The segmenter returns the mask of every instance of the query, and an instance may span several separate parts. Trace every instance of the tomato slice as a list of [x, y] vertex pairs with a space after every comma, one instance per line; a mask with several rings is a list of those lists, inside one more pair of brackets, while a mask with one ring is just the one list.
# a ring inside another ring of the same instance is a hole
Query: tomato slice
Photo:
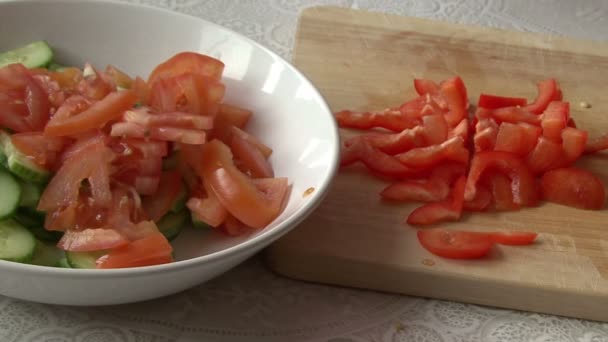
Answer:
[[411, 225], [427, 225], [445, 221], [452, 221], [459, 220], [461, 216], [464, 202], [464, 190], [467, 177], [461, 176], [455, 183], [449, 198], [445, 200], [437, 202], [425, 204], [411, 212], [406, 221]]
[[489, 109], [496, 109], [506, 107], [520, 106], [521, 108], [527, 104], [527, 100], [525, 98], [513, 97], [507, 97], [488, 94], [481, 93], [479, 97], [478, 103], [478, 107]]
[[145, 120], [145, 124], [151, 127], [158, 127], [167, 126], [172, 127], [205, 130], [213, 129], [213, 117], [199, 115], [180, 112], [169, 112], [167, 113], [162, 113], [150, 115]]
[[542, 197], [548, 201], [576, 208], [592, 210], [601, 210], [605, 205], [606, 196], [604, 185], [600, 179], [590, 172], [579, 168], [570, 167], [572, 168], [562, 168], [549, 171], [544, 174], [541, 179]]
[[396, 132], [400, 132], [406, 129], [415, 127], [419, 122], [419, 120], [413, 120], [405, 117], [399, 110], [393, 109], [389, 109], [379, 112], [357, 112], [345, 110], [335, 113], [335, 117], [340, 127], [347, 128], [361, 129], [382, 128]]
[[416, 170], [406, 166], [400, 162], [397, 158], [372, 147], [370, 144], [363, 140], [360, 140], [355, 142], [351, 145], [344, 148], [341, 154], [341, 166], [347, 166], [358, 161], [362, 162], [367, 168], [381, 175], [391, 177], [397, 177], [406, 176], [416, 172]]
[[61, 137], [48, 137], [38, 132], [32, 132], [30, 133], [16, 133], [10, 136], [12, 143], [18, 151], [32, 159], [37, 164], [42, 167], [49, 169], [54, 169], [57, 160], [62, 150], [71, 140]]
[[119, 118], [126, 110], [130, 109], [137, 100], [136, 96], [132, 91], [124, 90], [126, 91], [115, 92], [111, 93], [100, 101], [94, 103], [87, 109], [82, 112], [70, 117], [64, 118], [56, 115], [48, 123], [44, 131], [45, 134], [51, 136], [63, 136], [72, 135], [85, 132], [92, 129], [100, 128], [108, 122], [115, 119]]
[[124, 89], [128, 89], [132, 88], [134, 80], [125, 73], [112, 65], [108, 65], [105, 70], [105, 72], [113, 81], [116, 85]]
[[268, 224], [277, 217], [279, 213], [279, 209], [269, 206], [269, 203], [247, 176], [237, 169], [232, 159], [232, 155], [228, 146], [217, 140], [213, 140], [202, 147], [202, 162], [198, 169], [199, 174], [209, 186], [210, 190], [214, 192], [221, 204], [234, 216], [245, 224], [254, 228], [262, 228]]
[[162, 233], [157, 232], [148, 236], [130, 243], [122, 247], [113, 249], [109, 253], [98, 258], [96, 262], [97, 268], [122, 268], [146, 266], [168, 263], [173, 260], [172, 255], [173, 249]]
[[135, 123], [131, 122], [117, 122], [112, 125], [111, 129], [110, 136], [117, 137], [141, 138], [145, 138], [149, 135], [149, 131], [145, 127]]
[[240, 236], [252, 231], [252, 228], [247, 226], [232, 215], [228, 215], [228, 216], [222, 226], [221, 229], [226, 235], [231, 236]]
[[248, 173], [254, 178], [265, 178], [274, 177], [274, 172], [269, 162], [261, 151], [254, 145], [250, 143], [237, 134], [233, 134], [230, 146], [235, 158], [240, 164], [241, 169]]
[[148, 82], [152, 87], [156, 81], [160, 79], [165, 79], [180, 76], [186, 74], [191, 73], [206, 77], [216, 81], [221, 79], [224, 68], [224, 63], [217, 59], [201, 54], [193, 52], [183, 52], [175, 55], [157, 66], [152, 72], [148, 78]]
[[149, 136], [153, 139], [164, 141], [178, 142], [183, 144], [200, 145], [204, 144], [206, 141], [206, 134], [204, 131], [200, 130], [182, 128], [164, 127], [153, 127], [149, 129]]
[[142, 200], [142, 205], [144, 210], [150, 219], [156, 222], [160, 220], [170, 210], [173, 203], [175, 201], [179, 194], [181, 183], [181, 175], [176, 171], [166, 171], [161, 174], [157, 190], [153, 195], [144, 197]]
[[237, 135], [241, 138], [257, 148], [261, 152], [266, 159], [272, 154], [273, 150], [269, 147], [260, 141], [259, 139], [243, 130], [237, 126], [232, 126], [231, 129], [233, 135]]
[[289, 195], [289, 188], [288, 179], [284, 177], [279, 177], [275, 178], [263, 178], [253, 179], [252, 182], [256, 188], [267, 202], [269, 207], [276, 211], [280, 214], [286, 205]]
[[559, 100], [556, 98], [561, 97], [561, 92], [557, 83], [555, 79], [547, 79], [537, 83], [538, 91], [537, 97], [534, 102], [522, 108], [526, 111], [536, 114], [540, 114], [546, 109], [550, 102], [554, 100]]
[[440, 89], [439, 85], [435, 82], [431, 80], [427, 79], [414, 79], [414, 85], [415, 89], [418, 94], [419, 95], [432, 94], [437, 93]]
[[211, 133], [212, 137], [217, 139], [229, 145], [232, 132], [232, 127], [234, 126], [243, 129], [247, 124], [253, 113], [250, 111], [230, 104], [222, 103], [219, 108], [217, 116], [215, 118], [214, 127]]
[[224, 223], [229, 215], [228, 211], [223, 207], [215, 195], [216, 194], [212, 191], [207, 192], [207, 197], [202, 199], [193, 197], [188, 200], [186, 205], [197, 218], [203, 222], [213, 227], [218, 227]]
[[511, 187], [513, 195], [513, 202], [523, 206], [533, 206], [538, 204], [538, 188], [534, 176], [520, 158], [512, 153], [496, 151], [483, 151], [475, 154], [471, 162], [470, 170], [467, 181], [465, 193], [465, 201], [473, 200], [476, 194], [477, 184], [480, 179], [486, 170], [493, 169], [501, 172], [508, 176], [511, 180]]
[[567, 127], [567, 123], [569, 119], [569, 103], [554, 101], [549, 103], [542, 116], [541, 125], [544, 136], [556, 142], [561, 142], [561, 134], [563, 129]]
[[80, 81], [76, 87], [77, 92], [90, 99], [95, 100], [100, 100], [102, 99], [112, 92], [116, 90], [116, 86], [110, 77], [100, 72], [87, 63], [85, 65], [85, 69], [90, 68], [94, 70], [94, 75], [87, 76]]
[[488, 234], [493, 242], [498, 244], [505, 245], [528, 245], [533, 244], [539, 234], [533, 232], [515, 231], [508, 231], [506, 232], [492, 232]]
[[463, 140], [459, 137], [453, 137], [452, 139], [448, 140], [441, 144], [424, 147], [416, 148], [404, 153], [396, 155], [395, 158], [400, 162], [406, 166], [419, 169], [431, 167], [443, 161], [454, 161], [463, 163], [467, 163], [469, 158], [469, 151], [464, 145]]
[[116, 248], [127, 245], [130, 242], [124, 236], [115, 230], [111, 229], [98, 228], [90, 229], [86, 229], [77, 231], [75, 230], [67, 229], [58, 243], [57, 247], [65, 251], [84, 252], [103, 250]]
[[418, 240], [425, 249], [434, 254], [441, 257], [455, 259], [474, 259], [486, 256], [491, 250], [494, 244], [493, 240], [486, 234], [480, 234], [476, 232], [459, 231], [455, 230], [438, 229], [426, 229], [417, 231]]

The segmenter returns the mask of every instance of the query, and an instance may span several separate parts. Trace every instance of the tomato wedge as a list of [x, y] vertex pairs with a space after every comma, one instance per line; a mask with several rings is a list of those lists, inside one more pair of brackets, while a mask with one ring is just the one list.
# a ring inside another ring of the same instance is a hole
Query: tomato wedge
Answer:
[[250, 143], [239, 135], [233, 134], [230, 146], [235, 158], [240, 162], [240, 167], [254, 178], [265, 178], [274, 177], [274, 172], [269, 162], [261, 151], [254, 145]]
[[228, 211], [223, 207], [215, 195], [216, 194], [212, 191], [207, 192], [207, 197], [202, 199], [193, 197], [189, 199], [186, 205], [196, 217], [203, 222], [213, 227], [218, 227], [224, 223], [229, 215]]
[[165, 79], [180, 76], [185, 74], [192, 73], [206, 77], [216, 81], [220, 81], [224, 68], [224, 63], [217, 59], [208, 56], [193, 52], [183, 52], [175, 55], [157, 66], [152, 72], [148, 78], [148, 83], [152, 86], [160, 79]]
[[56, 161], [64, 147], [69, 143], [69, 139], [61, 137], [47, 137], [41, 133], [33, 132], [28, 133], [16, 133], [10, 136], [12, 143], [16, 148], [17, 150], [30, 158], [38, 165], [48, 169], [54, 169]]
[[437, 228], [435, 229], [426, 229], [417, 231], [418, 240], [425, 249], [434, 254], [441, 257], [455, 259], [474, 259], [486, 256], [491, 250], [494, 244], [493, 240], [487, 235], [474, 232], [451, 230]]
[[132, 91], [127, 90], [116, 92], [111, 93], [101, 100], [96, 102], [87, 109], [80, 113], [66, 118], [57, 116], [53, 117], [46, 126], [44, 130], [45, 135], [54, 136], [67, 136], [81, 133], [101, 127], [110, 121], [119, 118], [124, 112], [132, 107], [137, 100], [137, 97]]
[[549, 201], [568, 206], [582, 209], [593, 210], [601, 210], [605, 205], [606, 197], [604, 184], [599, 178], [590, 172], [579, 168], [570, 167], [572, 168], [562, 168], [549, 171], [542, 176], [541, 183], [543, 198]]
[[111, 249], [121, 247], [126, 245], [130, 242], [124, 236], [115, 230], [111, 229], [97, 228], [93, 229], [90, 228], [79, 231], [71, 230], [66, 230], [56, 246], [66, 251], [85, 252]]
[[168, 213], [174, 201], [175, 201], [179, 194], [181, 182], [181, 175], [176, 171], [167, 171], [162, 173], [156, 193], [150, 196], [148, 196], [142, 199], [142, 205], [144, 210], [150, 219], [157, 222], [167, 213]]
[[96, 260], [96, 264], [97, 268], [122, 268], [148, 266], [166, 263], [173, 261], [172, 255], [173, 249], [162, 233], [157, 232], [148, 236], [130, 243], [122, 247], [113, 249], [107, 254], [102, 256]]

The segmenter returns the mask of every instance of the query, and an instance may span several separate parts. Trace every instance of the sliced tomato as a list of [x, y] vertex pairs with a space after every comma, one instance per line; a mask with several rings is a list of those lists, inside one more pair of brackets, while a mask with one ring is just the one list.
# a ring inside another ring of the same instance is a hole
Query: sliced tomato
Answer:
[[588, 133], [586, 131], [570, 127], [565, 127], [562, 131], [561, 135], [563, 156], [563, 165], [569, 166], [575, 162], [580, 158], [584, 152], [588, 137]]
[[148, 83], [138, 76], [137, 76], [133, 82], [131, 89], [136, 95], [140, 104], [149, 104], [150, 99], [151, 89]]
[[469, 201], [475, 198], [477, 188], [477, 184], [486, 170], [493, 169], [499, 171], [508, 176], [511, 180], [511, 188], [513, 195], [513, 202], [523, 206], [532, 206], [537, 205], [539, 192], [535, 178], [526, 165], [519, 157], [511, 153], [495, 151], [483, 151], [475, 154], [471, 162], [470, 170], [467, 181], [465, 193], [465, 200]]
[[249, 110], [225, 103], [222, 103], [219, 108], [218, 114], [215, 118], [214, 126], [211, 132], [212, 137], [218, 139], [226, 144], [230, 143], [231, 136], [233, 133], [232, 126], [242, 129], [247, 125], [253, 113]]
[[160, 182], [160, 176], [149, 176], [137, 175], [134, 180], [134, 184], [135, 188], [139, 194], [144, 195], [153, 195], [157, 192]]
[[412, 128], [419, 124], [419, 120], [414, 120], [406, 118], [399, 110], [393, 109], [389, 109], [379, 112], [366, 112], [342, 111], [335, 113], [335, 117], [340, 127], [347, 128], [361, 129], [382, 128], [399, 133], [405, 129]]
[[464, 83], [460, 77], [456, 76], [441, 83], [440, 88], [441, 88], [441, 92], [446, 99], [449, 111], [446, 115], [446, 120], [449, 126], [453, 127], [459, 123], [463, 119], [467, 117], [467, 104], [468, 102], [466, 89]]
[[187, 112], [192, 114], [214, 116], [217, 114], [220, 104], [225, 92], [225, 86], [218, 82], [193, 73], [189, 73], [171, 78], [162, 79], [152, 85], [150, 99], [150, 104], [152, 108], [160, 112], [172, 112], [176, 111]]
[[124, 89], [128, 89], [132, 88], [133, 84], [133, 79], [125, 73], [112, 65], [108, 65], [105, 70], [105, 74], [107, 74], [113, 81], [116, 85]]
[[239, 165], [242, 170], [249, 174], [254, 178], [265, 178], [274, 177], [274, 172], [272, 166], [261, 151], [254, 145], [250, 143], [239, 135], [233, 134], [230, 146], [235, 158], [240, 163]]
[[460, 219], [462, 212], [464, 201], [464, 190], [467, 177], [461, 176], [455, 183], [449, 198], [445, 200], [437, 202], [424, 204], [424, 205], [415, 209], [407, 218], [407, 223], [413, 225], [427, 225], [447, 221], [454, 221]]
[[165, 79], [180, 76], [186, 74], [192, 73], [218, 81], [221, 79], [224, 67], [224, 63], [217, 59], [201, 54], [193, 52], [183, 52], [175, 55], [166, 61], [158, 65], [152, 72], [148, 78], [148, 84], [153, 85], [158, 79]]
[[440, 90], [439, 85], [435, 82], [431, 80], [427, 79], [414, 79], [414, 85], [415, 89], [418, 94], [419, 95], [432, 94], [436, 93]]
[[517, 231], [507, 231], [505, 232], [495, 232], [487, 233], [490, 237], [491, 240], [495, 243], [503, 245], [528, 245], [534, 243], [538, 235], [538, 234], [533, 232]]
[[254, 228], [262, 228], [268, 224], [277, 217], [279, 213], [279, 209], [269, 206], [269, 202], [261, 192], [255, 187], [250, 178], [237, 169], [232, 159], [232, 155], [228, 146], [217, 140], [213, 140], [202, 147], [202, 165], [198, 168], [199, 174], [207, 183], [211, 191], [213, 191], [222, 205], [234, 216], [245, 224]]
[[441, 144], [424, 147], [416, 148], [404, 153], [396, 155], [395, 158], [404, 165], [409, 167], [421, 169], [430, 167], [444, 161], [454, 161], [464, 163], [468, 163], [469, 151], [465, 146], [463, 140], [459, 137], [453, 137], [452, 139], [448, 140]]
[[149, 129], [149, 136], [153, 139], [164, 141], [178, 142], [183, 144], [200, 145], [204, 144], [206, 141], [206, 133], [201, 130], [187, 129], [183, 128], [163, 127], [153, 127]]
[[424, 248], [435, 255], [446, 258], [457, 259], [474, 259], [486, 256], [491, 250], [494, 244], [493, 240], [486, 234], [480, 234], [476, 232], [459, 231], [455, 230], [438, 229], [430, 229], [418, 230], [417, 235], [419, 241]]
[[531, 172], [538, 174], [545, 172], [558, 165], [562, 156], [562, 146], [558, 143], [547, 138], [548, 137], [540, 136], [535, 147], [527, 157], [526, 162]]
[[188, 200], [186, 205], [197, 218], [203, 222], [213, 227], [218, 227], [224, 223], [229, 215], [228, 211], [224, 208], [218, 200], [213, 191], [209, 191], [206, 198], [197, 198], [193, 197]]
[[137, 100], [136, 95], [131, 91], [125, 91], [115, 92], [111, 93], [100, 101], [96, 102], [87, 109], [82, 112], [72, 116], [65, 118], [60, 117], [56, 115], [48, 123], [44, 131], [45, 134], [51, 136], [67, 136], [81, 133], [101, 127], [110, 121], [119, 118], [126, 110], [130, 109]]
[[561, 92], [557, 83], [555, 79], [547, 79], [537, 83], [538, 91], [537, 97], [534, 102], [522, 108], [526, 111], [536, 114], [541, 114], [547, 107], [551, 101], [557, 100], [557, 97], [561, 97]]
[[549, 103], [542, 116], [541, 125], [544, 136], [554, 141], [561, 142], [561, 134], [563, 129], [567, 127], [567, 123], [569, 119], [569, 103], [565, 102], [554, 101]]
[[544, 174], [541, 179], [542, 197], [548, 201], [576, 208], [592, 210], [601, 210], [605, 205], [606, 196], [604, 185], [600, 179], [590, 172], [579, 168], [570, 167], [572, 168], [562, 168], [549, 171]]
[[158, 127], [167, 126], [172, 127], [193, 129], [202, 130], [208, 130], [213, 128], [213, 118], [209, 116], [205, 116], [180, 112], [170, 112], [166, 113], [162, 113], [150, 115], [145, 119], [143, 123], [151, 127]]
[[94, 74], [83, 78], [76, 87], [78, 93], [90, 99], [95, 100], [100, 100], [104, 98], [112, 92], [116, 90], [116, 86], [111, 78], [101, 73], [89, 64], [85, 64], [85, 69], [90, 68], [94, 70]]
[[149, 132], [145, 127], [133, 122], [117, 122], [112, 125], [110, 135], [114, 137], [144, 138], [149, 136]]
[[18, 151], [32, 159], [37, 165], [47, 169], [54, 170], [60, 154], [63, 149], [71, 140], [61, 137], [48, 137], [38, 132], [32, 132], [30, 133], [16, 133], [10, 136], [12, 143]]
[[67, 230], [59, 241], [57, 247], [65, 251], [84, 252], [104, 250], [121, 247], [126, 245], [130, 242], [124, 236], [115, 230], [111, 229], [98, 228], [92, 229], [86, 229], [77, 231], [73, 230]]
[[426, 146], [425, 130], [421, 127], [417, 127], [410, 129], [406, 129], [398, 133], [370, 133], [351, 137], [344, 142], [344, 145], [348, 148], [360, 141], [369, 145], [374, 148], [391, 155], [407, 152], [408, 151], [415, 147]]
[[406, 166], [400, 162], [397, 158], [372, 147], [370, 144], [363, 140], [360, 140], [355, 142], [351, 145], [343, 149], [341, 155], [341, 166], [347, 166], [358, 161], [362, 162], [370, 170], [384, 176], [391, 177], [397, 177], [406, 176], [418, 171]]
[[528, 101], [524, 98], [514, 97], [507, 97], [488, 94], [481, 93], [479, 97], [478, 103], [478, 107], [489, 109], [495, 109], [507, 107], [522, 107], [526, 105]]
[[161, 232], [157, 232], [148, 236], [130, 243], [122, 247], [113, 249], [109, 253], [98, 258], [96, 262], [97, 268], [122, 268], [148, 266], [166, 263], [173, 261], [172, 254], [173, 248]]
[[221, 228], [221, 232], [222, 231], [229, 236], [240, 236], [252, 231], [252, 228], [246, 225], [233, 216], [229, 214]]
[[253, 179], [252, 182], [256, 188], [267, 202], [270, 208], [281, 213], [286, 205], [289, 195], [289, 186], [288, 179], [284, 177], [278, 177], [276, 178], [263, 178]]
[[43, 129], [49, 117], [50, 107], [49, 95], [33, 77], [29, 71], [20, 64], [12, 64], [0, 69], [0, 90], [4, 90], [0, 94], [0, 126], [5, 127], [17, 132], [24, 132], [39, 131]]
[[153, 195], [144, 197], [142, 200], [142, 205], [144, 210], [149, 218], [154, 221], [157, 222], [170, 210], [173, 203], [177, 198], [179, 194], [181, 183], [181, 175], [176, 171], [166, 171], [161, 174], [157, 190]]
[[93, 101], [81, 95], [72, 95], [65, 100], [60, 107], [59, 106], [52, 116], [53, 120], [64, 120], [75, 115], [85, 111], [92, 105]]
[[83, 148], [64, 162], [45, 189], [38, 204], [38, 210], [50, 212], [69, 205], [78, 202], [79, 195], [82, 181], [87, 179], [89, 184], [92, 195], [92, 199], [96, 206], [106, 207], [111, 203], [112, 195], [110, 191], [109, 168], [109, 164], [112, 157], [112, 151], [101, 142], [98, 141]]
[[266, 159], [271, 155], [273, 151], [270, 147], [266, 145], [253, 135], [248, 133], [235, 125], [231, 127], [232, 133], [233, 135], [237, 135], [241, 138], [257, 148], [264, 156]]
[[76, 89], [78, 84], [82, 81], [83, 77], [81, 69], [74, 67], [68, 67], [57, 71], [50, 72], [49, 75], [53, 80], [57, 82], [62, 89], [72, 92]]

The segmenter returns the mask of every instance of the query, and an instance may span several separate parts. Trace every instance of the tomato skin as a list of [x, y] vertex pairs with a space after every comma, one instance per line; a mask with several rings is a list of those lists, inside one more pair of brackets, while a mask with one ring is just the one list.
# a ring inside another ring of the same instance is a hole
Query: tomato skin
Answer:
[[474, 232], [451, 230], [437, 228], [435, 229], [426, 229], [417, 231], [417, 236], [419, 241], [424, 248], [435, 255], [446, 258], [455, 259], [476, 259], [486, 256], [491, 250], [494, 244], [488, 235]]
[[526, 105], [528, 101], [524, 98], [512, 97], [507, 97], [488, 94], [481, 93], [479, 97], [478, 103], [478, 107], [489, 109], [496, 109], [500, 108], [518, 106], [522, 107]]
[[47, 137], [38, 132], [32, 132], [28, 133], [16, 133], [11, 135], [11, 140], [13, 144], [18, 151], [32, 159], [35, 163], [42, 167], [52, 170], [54, 170], [60, 153], [71, 140], [61, 137]]
[[547, 107], [551, 101], [556, 100], [561, 100], [561, 92], [557, 83], [555, 79], [547, 79], [537, 83], [538, 91], [537, 97], [534, 102], [522, 108], [529, 112], [536, 114], [541, 114]]
[[278, 216], [280, 209], [269, 206], [267, 201], [247, 176], [237, 169], [232, 160], [232, 155], [228, 146], [218, 140], [214, 140], [202, 146], [202, 164], [198, 169], [199, 174], [209, 186], [210, 190], [214, 192], [221, 204], [235, 217], [245, 224], [254, 228], [263, 228]]
[[493, 169], [497, 170], [507, 175], [511, 179], [513, 198], [514, 203], [524, 206], [534, 206], [538, 204], [538, 195], [539, 191], [534, 176], [520, 158], [513, 154], [507, 152], [491, 151], [484, 151], [476, 153], [471, 162], [470, 170], [466, 185], [465, 196], [466, 201], [474, 200], [477, 184], [486, 170]]
[[115, 92], [111, 93], [100, 101], [94, 103], [87, 109], [82, 112], [70, 117], [65, 118], [54, 116], [45, 127], [44, 134], [51, 136], [67, 136], [82, 133], [92, 129], [100, 128], [109, 121], [120, 117], [124, 112], [132, 107], [138, 99], [132, 91], [126, 90], [125, 91]]
[[188, 73], [192, 73], [209, 78], [216, 81], [220, 81], [224, 68], [224, 63], [217, 59], [208, 56], [193, 52], [183, 52], [175, 55], [157, 66], [151, 73], [147, 82], [152, 86], [160, 79], [165, 79], [180, 76]]
[[231, 236], [240, 236], [252, 231], [252, 228], [248, 226], [241, 222], [232, 215], [228, 215], [225, 221], [221, 227], [221, 231], [225, 233], [226, 235]]
[[240, 135], [233, 134], [230, 146], [235, 158], [241, 162], [241, 167], [254, 178], [267, 178], [274, 177], [274, 172], [269, 162], [261, 151], [255, 146], [244, 139]]
[[579, 168], [570, 167], [557, 169], [546, 172], [541, 179], [541, 186], [543, 197], [548, 201], [564, 205], [581, 209], [594, 210], [601, 210], [605, 205], [606, 196], [605, 191], [605, 186], [599, 178], [590, 172]]
[[92, 229], [86, 229], [77, 231], [73, 230], [67, 230], [59, 241], [57, 247], [65, 251], [84, 252], [103, 250], [121, 247], [126, 245], [130, 242], [124, 236], [115, 230], [111, 229], [98, 228]]
[[130, 243], [122, 247], [113, 249], [107, 254], [97, 259], [96, 264], [97, 268], [105, 269], [106, 268], [122, 268], [146, 266], [168, 263], [174, 260], [171, 255], [173, 250], [172, 247], [162, 233], [157, 232], [148, 236]]
[[466, 177], [462, 176], [455, 182], [449, 198], [440, 202], [428, 203], [415, 209], [407, 218], [406, 222], [411, 225], [427, 225], [445, 221], [455, 221], [460, 219], [462, 212], [464, 201], [464, 192], [466, 180]]

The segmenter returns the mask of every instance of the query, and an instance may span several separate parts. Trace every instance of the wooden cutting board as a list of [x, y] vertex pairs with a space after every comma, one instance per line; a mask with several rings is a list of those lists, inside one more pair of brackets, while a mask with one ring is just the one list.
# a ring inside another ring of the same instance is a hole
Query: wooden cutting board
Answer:
[[[433, 256], [419, 245], [414, 230], [402, 221], [417, 204], [389, 205], [380, 201], [378, 193], [386, 184], [367, 175], [361, 168], [351, 167], [341, 170], [324, 202], [306, 221], [267, 250], [266, 258], [271, 268], [286, 276], [311, 281], [473, 303], [608, 321], [608, 208], [597, 213], [548, 204], [515, 212], [465, 215], [461, 222], [442, 225], [454, 229], [491, 230], [533, 230], [541, 233], [537, 244], [531, 247], [498, 247], [487, 259], [471, 261], [448, 260]], [[415, 96], [412, 81], [415, 77], [431, 78], [438, 81], [459, 74], [467, 85], [471, 103], [475, 103], [480, 92], [535, 98], [537, 80], [549, 77], [558, 78], [578, 125], [594, 136], [608, 129], [608, 44], [517, 32], [511, 32], [331, 7], [315, 7], [302, 12], [296, 40], [294, 62], [320, 90], [334, 111], [342, 109], [375, 110], [396, 105]], [[585, 158], [581, 165], [597, 172], [608, 185], [608, 154]], [[583, 108], [578, 104], [583, 101], [591, 104], [591, 108]]]

